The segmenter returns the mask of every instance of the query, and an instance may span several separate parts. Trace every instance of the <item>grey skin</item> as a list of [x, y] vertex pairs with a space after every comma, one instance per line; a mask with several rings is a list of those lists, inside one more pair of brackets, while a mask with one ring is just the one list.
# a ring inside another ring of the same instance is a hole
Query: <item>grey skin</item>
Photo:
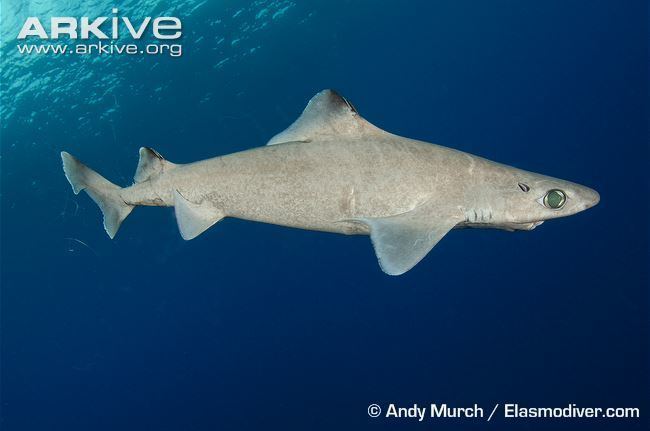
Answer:
[[546, 220], [571, 215], [596, 205], [600, 200], [597, 192], [581, 185], [507, 166], [456, 150], [394, 135], [377, 128], [362, 118], [349, 102], [331, 90], [325, 90], [313, 97], [302, 114], [288, 129], [272, 138], [266, 146], [187, 164], [174, 164], [165, 160], [155, 150], [140, 148], [140, 159], [132, 187], [121, 188], [109, 182], [67, 153], [62, 153], [64, 171], [75, 192], [85, 189], [103, 210], [105, 231], [113, 238], [123, 220], [136, 205], [174, 206], [182, 238], [192, 239], [226, 216], [297, 228], [348, 234], [370, 234], [381, 268], [390, 275], [403, 274], [420, 261], [444, 235], [454, 228], [494, 228], [508, 230], [531, 230]]

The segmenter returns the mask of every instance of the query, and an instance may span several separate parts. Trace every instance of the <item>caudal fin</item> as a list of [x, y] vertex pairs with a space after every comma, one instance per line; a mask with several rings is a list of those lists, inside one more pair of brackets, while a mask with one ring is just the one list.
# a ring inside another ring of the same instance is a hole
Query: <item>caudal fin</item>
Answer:
[[134, 207], [124, 202], [120, 195], [121, 188], [105, 179], [105, 178], [86, 166], [67, 152], [61, 152], [64, 172], [75, 194], [77, 194], [84, 189], [100, 208], [103, 214], [104, 222], [104, 227], [111, 240], [115, 236], [122, 222], [130, 213]]

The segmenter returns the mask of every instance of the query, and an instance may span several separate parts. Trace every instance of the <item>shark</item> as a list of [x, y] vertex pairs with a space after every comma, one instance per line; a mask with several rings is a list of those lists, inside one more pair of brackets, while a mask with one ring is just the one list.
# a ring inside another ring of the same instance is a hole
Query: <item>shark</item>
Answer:
[[151, 148], [141, 147], [133, 184], [123, 188], [112, 183], [65, 151], [61, 153], [64, 173], [76, 195], [84, 189], [102, 210], [105, 232], [113, 239], [123, 221], [136, 206], [154, 206], [173, 207], [182, 239], [191, 240], [224, 218], [229, 217], [296, 228], [350, 235], [369, 235], [382, 270], [389, 275], [400, 275], [414, 268], [450, 230], [462, 228], [490, 228], [511, 231], [529, 231], [548, 220], [575, 214], [596, 205], [601, 198], [595, 190], [575, 183], [519, 169], [454, 149], [392, 134], [366, 121], [350, 102], [333, 90], [323, 90], [313, 97], [297, 120], [282, 132], [272, 137], [265, 146], [185, 164], [172, 163]]

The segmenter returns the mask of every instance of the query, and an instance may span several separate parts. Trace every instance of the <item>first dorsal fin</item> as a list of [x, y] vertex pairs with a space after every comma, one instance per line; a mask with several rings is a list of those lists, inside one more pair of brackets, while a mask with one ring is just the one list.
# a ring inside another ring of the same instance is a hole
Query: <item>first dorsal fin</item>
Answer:
[[134, 183], [140, 183], [158, 176], [164, 172], [175, 167], [176, 165], [166, 160], [154, 149], [146, 147], [141, 147], [139, 151], [139, 162], [134, 177]]
[[309, 102], [300, 117], [284, 131], [273, 137], [266, 145], [273, 145], [291, 142], [310, 142], [318, 138], [325, 139], [330, 136], [361, 135], [372, 133], [382, 133], [382, 131], [361, 117], [351, 103], [336, 92], [330, 89], [319, 92]]

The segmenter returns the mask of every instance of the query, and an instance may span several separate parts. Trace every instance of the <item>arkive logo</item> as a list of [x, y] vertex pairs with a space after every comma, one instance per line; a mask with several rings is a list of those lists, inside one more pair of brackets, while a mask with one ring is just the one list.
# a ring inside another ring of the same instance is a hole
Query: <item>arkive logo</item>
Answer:
[[[155, 54], [168, 53], [172, 56], [181, 56], [181, 44], [151, 43], [139, 48], [134, 42], [141, 40], [145, 36], [149, 36], [158, 41], [167, 41], [179, 39], [182, 35], [182, 24], [180, 18], [167, 16], [153, 18], [149, 16], [139, 19], [133, 19], [126, 16], [119, 16], [118, 8], [112, 8], [112, 16], [104, 16], [92, 18], [85, 16], [78, 18], [70, 16], [57, 16], [49, 18], [49, 34], [39, 17], [27, 17], [17, 37], [19, 41], [30, 42], [18, 45], [19, 53], [24, 54], [42, 53], [61, 54], [88, 54], [92, 53], [105, 54]], [[32, 43], [46, 41], [50, 42], [64, 40], [79, 41], [71, 47], [60, 45], [44, 44], [36, 45]], [[96, 39], [99, 43], [86, 43], [90, 39]], [[116, 43], [125, 39], [131, 43]]]
[[[36, 36], [42, 39], [57, 39], [62, 35], [66, 35], [71, 39], [89, 39], [91, 34], [100, 39], [109, 39], [109, 35], [105, 33], [102, 27], [110, 17], [97, 17], [91, 22], [89, 17], [81, 17], [79, 21], [74, 17], [50, 17], [51, 28], [49, 37], [38, 17], [31, 17], [27, 18], [17, 38], [24, 39], [30, 36]], [[182, 34], [182, 25], [180, 19], [176, 17], [158, 17], [153, 20], [151, 27], [154, 37], [158, 39], [179, 39]], [[152, 17], [146, 17], [138, 24], [134, 23], [129, 17], [122, 17], [114, 16], [109, 19], [111, 23], [110, 38], [117, 39], [120, 35], [120, 20], [124, 23], [128, 34], [134, 39], [139, 39], [144, 35], [152, 20]], [[117, 14], [119, 9], [113, 8], [112, 13]]]

